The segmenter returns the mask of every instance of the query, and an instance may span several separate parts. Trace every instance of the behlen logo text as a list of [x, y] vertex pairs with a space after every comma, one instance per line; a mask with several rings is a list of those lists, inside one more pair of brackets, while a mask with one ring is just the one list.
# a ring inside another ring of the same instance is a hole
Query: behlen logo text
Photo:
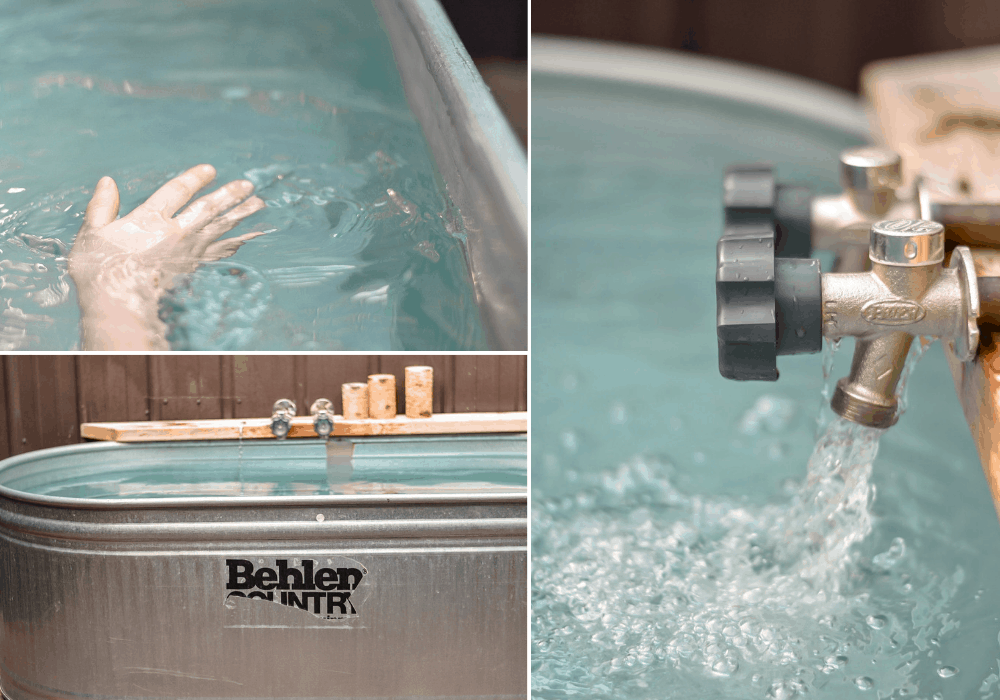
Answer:
[[349, 599], [352, 593], [360, 583], [365, 573], [362, 569], [349, 567], [318, 568], [315, 560], [301, 560], [301, 567], [290, 566], [287, 559], [275, 559], [276, 568], [262, 567], [256, 569], [251, 561], [240, 559], [226, 559], [228, 569], [227, 598], [234, 596], [265, 600], [308, 611], [318, 616], [328, 619], [340, 618], [359, 614]]

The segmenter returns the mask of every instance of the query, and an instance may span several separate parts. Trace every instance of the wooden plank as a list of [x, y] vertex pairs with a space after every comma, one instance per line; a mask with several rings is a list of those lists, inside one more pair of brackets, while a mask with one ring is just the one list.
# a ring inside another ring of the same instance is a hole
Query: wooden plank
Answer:
[[1000, 422], [1000, 343], [1000, 334], [985, 332], [978, 356], [968, 363], [960, 363], [945, 343], [945, 353], [951, 369], [957, 393], [978, 452], [997, 512], [1000, 517]]
[[[426, 419], [410, 419], [401, 414], [391, 419], [344, 420], [340, 415], [335, 417], [334, 436], [423, 435], [491, 433], [520, 433], [528, 431], [527, 412], [495, 413], [494, 412], [438, 414]], [[268, 417], [242, 420], [158, 421], [124, 423], [86, 423], [81, 426], [81, 435], [87, 439], [132, 442], [229, 439], [274, 439]], [[310, 417], [300, 416], [293, 419], [289, 438], [316, 437]]]
[[76, 355], [77, 400], [80, 422], [147, 420], [149, 416], [148, 394], [149, 390], [148, 362], [146, 357], [131, 355]]
[[150, 356], [151, 389], [150, 404], [151, 418], [155, 420], [190, 419], [214, 419], [222, 417], [222, 381], [219, 355], [195, 355], [173, 354]]

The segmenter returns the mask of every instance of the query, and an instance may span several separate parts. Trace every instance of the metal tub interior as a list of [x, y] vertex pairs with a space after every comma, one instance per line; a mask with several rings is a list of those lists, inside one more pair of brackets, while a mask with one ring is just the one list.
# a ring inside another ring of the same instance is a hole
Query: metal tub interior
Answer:
[[[29, 453], [0, 462], [0, 685], [6, 698], [271, 697], [526, 697], [526, 441], [523, 435], [338, 440], [329, 453], [321, 440], [119, 444], [91, 443]], [[398, 483], [379, 492], [324, 495], [266, 495], [314, 492], [324, 482], [363, 483], [392, 474]]]
[[461, 211], [467, 235], [467, 259], [484, 329], [493, 350], [527, 350], [527, 158], [437, 0], [374, 0], [389, 35], [410, 107], [420, 122], [450, 197]]

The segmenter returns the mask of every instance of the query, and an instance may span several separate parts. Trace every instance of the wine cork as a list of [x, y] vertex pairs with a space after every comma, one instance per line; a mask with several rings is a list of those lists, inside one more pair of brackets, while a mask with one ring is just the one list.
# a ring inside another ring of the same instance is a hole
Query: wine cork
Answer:
[[428, 418], [432, 416], [433, 394], [433, 368], [428, 366], [413, 366], [405, 368], [405, 413], [408, 418]]
[[367, 419], [369, 416], [369, 399], [368, 384], [364, 383], [357, 382], [353, 383], [346, 383], [342, 385], [343, 415], [345, 419]]
[[368, 376], [369, 417], [378, 419], [395, 418], [396, 414], [396, 399], [395, 376], [390, 374], [377, 374]]

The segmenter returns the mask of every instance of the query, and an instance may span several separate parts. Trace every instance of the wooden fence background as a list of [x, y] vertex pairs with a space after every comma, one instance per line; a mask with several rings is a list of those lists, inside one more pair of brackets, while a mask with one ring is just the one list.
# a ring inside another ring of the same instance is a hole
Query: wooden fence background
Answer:
[[735, 2], [731, 0], [533, 0], [531, 4], [532, 32], [610, 40], [679, 49], [767, 66], [856, 91], [860, 68], [873, 60], [1000, 43], [1000, 4], [994, 0], [762, 0]]
[[527, 365], [525, 356], [463, 356], [247, 355], [202, 355], [174, 354], [153, 356], [103, 355], [0, 356], [0, 397], [0, 458], [48, 447], [80, 442], [79, 423], [83, 422], [268, 417], [275, 399], [293, 398], [302, 416], [316, 398], [325, 397], [333, 402], [338, 413], [342, 412], [341, 383], [365, 381], [370, 373], [391, 373], [397, 376], [397, 403], [403, 407], [403, 367], [424, 364], [434, 367], [434, 412], [527, 411]]

